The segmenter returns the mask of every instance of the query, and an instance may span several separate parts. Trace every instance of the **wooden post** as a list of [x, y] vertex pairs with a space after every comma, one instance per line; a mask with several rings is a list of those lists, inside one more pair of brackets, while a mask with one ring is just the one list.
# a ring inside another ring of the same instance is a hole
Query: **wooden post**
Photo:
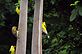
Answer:
[[19, 23], [18, 29], [19, 33], [19, 37], [18, 35], [19, 39], [17, 39], [16, 52], [16, 54], [26, 54], [26, 47], [27, 35], [27, 10], [28, 6], [27, 8], [28, 4], [28, 0], [21, 0], [20, 3], [20, 10]]
[[34, 54], [42, 54], [42, 21], [43, 9], [43, 0], [35, 0], [35, 5], [34, 9], [35, 7], [34, 13], [34, 17], [33, 28], [32, 41], [32, 49], [31, 53]]

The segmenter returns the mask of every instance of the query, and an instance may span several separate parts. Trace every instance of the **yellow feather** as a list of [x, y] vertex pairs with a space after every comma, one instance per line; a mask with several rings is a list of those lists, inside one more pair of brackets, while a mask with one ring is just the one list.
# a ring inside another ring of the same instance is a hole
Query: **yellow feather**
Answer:
[[20, 14], [20, 10], [17, 6], [16, 8], [15, 12], [16, 11], [18, 15]]

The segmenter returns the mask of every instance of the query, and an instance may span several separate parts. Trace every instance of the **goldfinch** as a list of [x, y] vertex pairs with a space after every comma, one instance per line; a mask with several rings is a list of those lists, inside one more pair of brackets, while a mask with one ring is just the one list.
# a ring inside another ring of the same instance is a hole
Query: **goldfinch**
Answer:
[[46, 23], [44, 22], [42, 22], [42, 31], [46, 34], [48, 34], [46, 27]]
[[16, 26], [13, 26], [12, 29], [12, 34], [18, 38], [18, 31]]
[[9, 49], [10, 54], [15, 54], [15, 48], [16, 46], [11, 45], [10, 50]]
[[15, 10], [18, 15], [20, 14], [20, 10], [17, 6], [16, 9], [17, 10]]
[[48, 37], [49, 38], [51, 37], [49, 36], [46, 28], [47, 28], [46, 23], [44, 22], [42, 22], [42, 30]]

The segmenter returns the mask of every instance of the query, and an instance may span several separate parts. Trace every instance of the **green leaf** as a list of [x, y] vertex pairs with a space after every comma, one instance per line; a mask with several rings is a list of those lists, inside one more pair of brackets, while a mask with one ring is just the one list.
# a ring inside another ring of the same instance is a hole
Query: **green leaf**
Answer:
[[31, 3], [33, 0], [30, 0]]
[[74, 5], [75, 4], [76, 5], [81, 1], [75, 1]]
[[57, 38], [55, 38], [50, 42], [53, 43], [54, 43], [58, 41]]
[[82, 6], [80, 6], [79, 9], [79, 15], [82, 16]]
[[71, 22], [76, 19], [77, 13], [77, 9], [73, 9], [72, 12], [71, 17], [70, 15], [70, 20]]
[[70, 4], [70, 6], [75, 6], [81, 1], [75, 1], [74, 4]]
[[0, 26], [5, 26], [5, 22], [0, 22]]
[[62, 50], [64, 51], [60, 51], [59, 54], [67, 54], [66, 50]]

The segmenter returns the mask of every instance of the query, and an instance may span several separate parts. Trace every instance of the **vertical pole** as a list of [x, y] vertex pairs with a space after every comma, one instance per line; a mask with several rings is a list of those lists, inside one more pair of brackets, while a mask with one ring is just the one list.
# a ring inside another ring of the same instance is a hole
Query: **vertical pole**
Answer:
[[34, 17], [33, 28], [32, 41], [32, 49], [31, 53], [34, 54], [42, 54], [42, 21], [43, 9], [43, 0], [35, 0], [35, 5], [34, 9], [35, 7], [34, 13]]
[[28, 6], [27, 8], [28, 2], [28, 0], [21, 0], [20, 3], [20, 10], [19, 23], [18, 29], [19, 33], [19, 37], [18, 35], [19, 39], [17, 39], [16, 54], [26, 54], [26, 47], [27, 35], [27, 10]]

